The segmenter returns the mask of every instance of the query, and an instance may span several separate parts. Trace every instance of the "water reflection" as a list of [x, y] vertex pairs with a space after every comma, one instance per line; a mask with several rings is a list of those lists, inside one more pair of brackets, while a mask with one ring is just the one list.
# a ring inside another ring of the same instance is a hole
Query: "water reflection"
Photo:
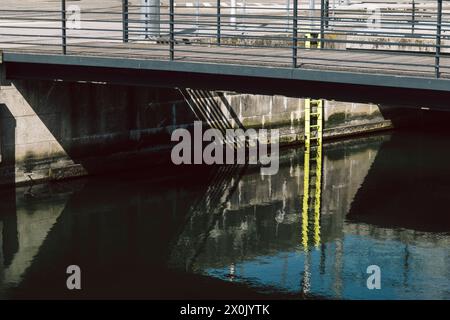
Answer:
[[[5, 297], [25, 297], [98, 298], [102, 297], [185, 298], [323, 297], [330, 298], [385, 298], [389, 299], [430, 298], [450, 298], [450, 220], [447, 212], [450, 150], [448, 137], [430, 134], [397, 133], [330, 143], [324, 146], [320, 172], [305, 178], [305, 155], [301, 149], [284, 150], [280, 163], [280, 173], [275, 176], [261, 176], [258, 169], [230, 166], [187, 173], [183, 177], [177, 173], [158, 171], [171, 178], [155, 179], [154, 173], [108, 178], [100, 178], [0, 191], [0, 296]], [[83, 277], [81, 293], [65, 290], [66, 267], [71, 264], [80, 265]], [[366, 286], [366, 268], [374, 263], [382, 269], [382, 290], [368, 290]], [[316, 184], [319, 177], [319, 187], [305, 195], [305, 185]]]

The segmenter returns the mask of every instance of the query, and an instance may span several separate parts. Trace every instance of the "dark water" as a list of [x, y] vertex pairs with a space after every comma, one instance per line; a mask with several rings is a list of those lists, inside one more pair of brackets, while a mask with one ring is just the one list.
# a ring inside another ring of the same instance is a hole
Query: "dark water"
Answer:
[[[450, 135], [400, 132], [331, 143], [324, 147], [322, 182], [319, 207], [313, 205], [305, 212], [302, 202], [304, 186], [304, 160], [302, 148], [283, 150], [279, 175], [263, 178], [258, 170], [233, 166], [211, 170], [189, 170], [184, 176], [171, 171], [147, 172], [111, 177], [102, 177], [0, 191], [0, 297], [5, 298], [293, 298], [382, 299], [450, 299]], [[80, 266], [82, 273], [82, 291], [69, 291], [66, 287], [66, 267], [73, 264]], [[381, 268], [381, 290], [369, 290], [365, 282], [369, 276], [365, 271], [372, 264]]]

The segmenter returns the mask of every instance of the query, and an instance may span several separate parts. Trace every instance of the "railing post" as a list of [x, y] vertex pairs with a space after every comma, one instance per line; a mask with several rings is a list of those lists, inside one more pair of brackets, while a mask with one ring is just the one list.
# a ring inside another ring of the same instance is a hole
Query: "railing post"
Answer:
[[435, 70], [436, 78], [440, 78], [440, 63], [441, 45], [441, 41], [442, 11], [442, 0], [437, 0], [438, 2], [437, 23], [436, 28], [437, 26], [436, 39], [435, 62]]
[[217, 44], [220, 45], [221, 43], [221, 0], [217, 0]]
[[321, 0], [321, 4], [320, 19], [320, 48], [323, 48], [324, 40], [323, 42], [324, 37], [325, 21], [325, 0]]
[[122, 25], [123, 37], [123, 41], [124, 43], [128, 43], [129, 39], [129, 5], [128, 0], [122, 0]]
[[293, 61], [293, 67], [297, 69], [297, 58], [298, 48], [297, 50], [298, 44], [298, 0], [293, 0], [293, 36], [292, 40], [293, 50], [293, 57], [292, 55]]
[[174, 26], [174, 0], [170, 0], [170, 10], [169, 14], [170, 18], [169, 25], [170, 23], [170, 60], [172, 61], [174, 60], [175, 50], [175, 45]]
[[412, 23], [411, 21], [412, 27], [411, 25], [412, 30], [412, 34], [414, 34], [415, 30], [415, 22], [416, 24], [415, 17], [415, 10], [416, 12], [415, 0], [412, 0]]
[[62, 27], [62, 52], [65, 56], [67, 53], [67, 29], [66, 22], [67, 24], [66, 13], [66, 0], [61, 0], [61, 11], [62, 17], [61, 15]]

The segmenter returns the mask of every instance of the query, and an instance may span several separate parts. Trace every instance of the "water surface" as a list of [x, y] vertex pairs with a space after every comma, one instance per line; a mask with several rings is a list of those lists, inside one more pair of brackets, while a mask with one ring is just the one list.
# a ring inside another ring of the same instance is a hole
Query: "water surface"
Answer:
[[[311, 201], [306, 211], [303, 204], [304, 184], [304, 162], [303, 147], [283, 150], [279, 175], [263, 178], [258, 169], [235, 166], [197, 170], [190, 169], [183, 175], [163, 170], [77, 180], [0, 191], [0, 297], [6, 298], [265, 298], [398, 299], [450, 299], [450, 216], [448, 205], [450, 198], [450, 137], [441, 134], [400, 132], [329, 143], [323, 149], [321, 185], [318, 195], [320, 202]], [[69, 291], [66, 287], [66, 267], [73, 264], [80, 266], [82, 273], [82, 291]], [[381, 267], [381, 290], [367, 290], [367, 268], [370, 264]]]

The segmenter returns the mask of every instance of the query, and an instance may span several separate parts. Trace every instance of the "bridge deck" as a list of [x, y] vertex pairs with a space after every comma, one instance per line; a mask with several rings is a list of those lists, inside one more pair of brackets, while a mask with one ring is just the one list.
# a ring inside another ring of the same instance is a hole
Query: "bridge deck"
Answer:
[[[416, 53], [351, 50], [339, 50], [298, 49], [298, 65], [299, 69], [338, 71], [357, 73], [366, 73], [384, 75], [433, 78], [435, 74], [434, 64], [435, 60], [434, 54], [424, 54], [420, 55]], [[230, 65], [260, 66], [284, 68], [292, 68], [292, 48], [247, 48], [224, 45], [220, 46], [214, 45], [209, 46], [196, 44], [180, 44], [176, 45], [175, 61], [206, 63], [216, 63]], [[146, 42], [135, 43], [105, 42], [86, 42], [68, 46], [67, 54], [73, 56], [111, 57], [113, 58], [169, 61], [169, 49], [167, 44], [158, 44]], [[54, 47], [28, 46], [6, 49], [4, 53], [40, 54], [61, 55], [61, 48], [55, 45]], [[441, 78], [450, 78], [450, 56], [441, 56]]]

